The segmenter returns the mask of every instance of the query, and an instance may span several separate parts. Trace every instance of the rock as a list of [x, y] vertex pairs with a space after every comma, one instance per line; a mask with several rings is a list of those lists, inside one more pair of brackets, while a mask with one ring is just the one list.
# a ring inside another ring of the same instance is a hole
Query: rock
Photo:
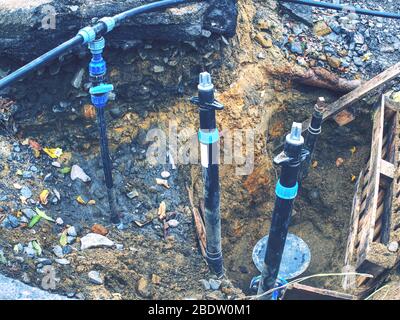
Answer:
[[32, 219], [36, 214], [37, 213], [33, 210], [29, 208], [26, 208], [21, 210], [24, 215], [29, 219]]
[[144, 277], [140, 278], [137, 284], [137, 290], [140, 295], [145, 298], [149, 298], [151, 293], [150, 292], [148, 282]]
[[397, 241], [393, 241], [389, 243], [387, 247], [390, 252], [397, 252], [399, 247], [399, 243]]
[[75, 227], [73, 226], [72, 226], [68, 228], [67, 231], [67, 235], [68, 235], [72, 237], [77, 237], [77, 232]]
[[77, 179], [79, 179], [84, 182], [88, 182], [91, 181], [91, 178], [84, 172], [82, 168], [81, 168], [77, 165], [73, 165], [71, 169], [70, 178], [74, 181]]
[[27, 199], [28, 199], [32, 196], [32, 192], [28, 187], [24, 186], [23, 186], [20, 191], [21, 195]]
[[303, 54], [303, 48], [300, 42], [299, 41], [295, 41], [290, 44], [290, 50], [292, 53], [299, 54]]
[[97, 271], [90, 271], [88, 274], [89, 279], [91, 283], [98, 285], [102, 285], [104, 281], [103, 280], [99, 272]]
[[318, 21], [314, 26], [314, 32], [317, 36], [322, 37], [320, 36], [325, 36], [331, 33], [332, 31], [330, 27], [329, 27], [325, 21]]
[[135, 190], [133, 190], [127, 194], [127, 197], [130, 199], [132, 199], [139, 196], [139, 192], [138, 194], [137, 190], [133, 189]]
[[205, 279], [201, 279], [200, 281], [203, 286], [204, 289], [206, 290], [210, 290], [211, 287], [209, 281], [208, 281]]
[[297, 4], [291, 3], [279, 2], [279, 4], [293, 16], [296, 18], [300, 20], [304, 23], [310, 26], [312, 26], [313, 22], [313, 16], [312, 7], [304, 5]]
[[70, 263], [70, 261], [64, 258], [60, 258], [62, 259], [55, 259], [55, 262], [61, 265], [69, 265]]
[[59, 217], [56, 219], [56, 224], [59, 225], [63, 225], [64, 223], [63, 219]]
[[109, 110], [111, 116], [115, 119], [116, 119], [120, 118], [123, 114], [122, 109], [119, 107], [114, 107]]
[[61, 168], [61, 164], [59, 162], [55, 161], [54, 161], [50, 164], [53, 166], [57, 168]]
[[5, 218], [1, 225], [5, 228], [9, 229], [16, 228], [20, 226], [20, 222], [18, 218], [13, 215], [9, 214], [6, 219]]
[[340, 59], [336, 57], [332, 56], [327, 56], [327, 61], [328, 63], [331, 67], [336, 69], [340, 67], [342, 63]]
[[168, 222], [167, 222], [169, 226], [170, 227], [174, 228], [178, 226], [179, 225], [179, 221], [178, 221], [175, 219], [170, 219], [172, 220], [168, 220]]
[[64, 256], [63, 249], [60, 245], [56, 245], [53, 249], [53, 253], [59, 258], [63, 258]]
[[72, 86], [77, 89], [81, 88], [82, 83], [84, 74], [85, 73], [85, 69], [83, 68], [81, 68], [75, 75], [72, 80], [71, 83]]
[[17, 254], [21, 253], [22, 252], [24, 248], [22, 244], [21, 243], [17, 243], [19, 244], [16, 244], [13, 248], [14, 253]]
[[211, 292], [206, 294], [206, 299], [211, 300], [224, 300], [224, 297], [221, 291], [213, 291]]
[[81, 238], [81, 250], [84, 250], [92, 248], [103, 247], [112, 247], [115, 243], [109, 239], [108, 238], [98, 234], [94, 233], [90, 233], [85, 236]]
[[161, 173], [161, 177], [164, 179], [168, 179], [170, 177], [170, 173], [167, 171], [162, 171]]
[[210, 288], [213, 290], [217, 290], [219, 289], [221, 285], [221, 281], [219, 280], [211, 279], [209, 280]]
[[155, 65], [153, 68], [153, 72], [157, 73], [161, 73], [165, 71], [165, 68], [162, 66]]
[[92, 232], [104, 236], [108, 234], [108, 230], [103, 226], [99, 224], [94, 224], [91, 229]]
[[359, 67], [363, 66], [363, 62], [361, 58], [359, 57], [354, 57], [353, 60], [355, 65]]

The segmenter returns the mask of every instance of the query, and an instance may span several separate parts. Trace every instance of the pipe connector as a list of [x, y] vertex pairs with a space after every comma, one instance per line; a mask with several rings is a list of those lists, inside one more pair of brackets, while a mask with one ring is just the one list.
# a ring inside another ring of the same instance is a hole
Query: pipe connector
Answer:
[[107, 33], [113, 30], [116, 24], [116, 22], [114, 18], [110, 17], [103, 17], [98, 21], [104, 23], [107, 29]]
[[93, 27], [89, 26], [87, 26], [79, 31], [78, 34], [79, 35], [83, 38], [83, 44], [89, 43], [96, 39], [96, 33]]
[[214, 86], [211, 79], [211, 75], [207, 72], [202, 72], [201, 74], [200, 72], [199, 79], [198, 90], [201, 91], [209, 91], [214, 90]]
[[304, 144], [304, 139], [302, 135], [301, 136], [302, 130], [302, 123], [294, 122], [293, 122], [290, 134], [289, 133], [286, 137], [286, 143], [297, 146]]
[[105, 48], [105, 40], [102, 36], [101, 38], [97, 39], [94, 40], [89, 42], [88, 47], [90, 50], [92, 54], [100, 54], [102, 53], [104, 48]]

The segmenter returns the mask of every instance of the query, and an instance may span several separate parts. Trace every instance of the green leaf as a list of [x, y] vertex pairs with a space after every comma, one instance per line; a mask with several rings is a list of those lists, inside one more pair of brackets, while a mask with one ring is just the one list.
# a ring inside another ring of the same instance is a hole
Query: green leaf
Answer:
[[42, 217], [41, 216], [37, 214], [37, 215], [34, 216], [31, 220], [28, 226], [30, 228], [31, 228], [35, 225], [40, 221]]
[[65, 230], [61, 235], [60, 240], [60, 242], [59, 240], [61, 246], [66, 246], [68, 242], [67, 241], [67, 233]]
[[37, 208], [35, 208], [36, 213], [42, 218], [48, 221], [54, 222], [56, 221], [47, 215], [46, 214], [45, 212]]
[[71, 169], [70, 167], [65, 167], [59, 170], [59, 172], [63, 174], [67, 174], [70, 173]]
[[39, 257], [42, 253], [42, 249], [39, 243], [35, 240], [33, 241], [32, 242], [32, 246], [35, 251]]

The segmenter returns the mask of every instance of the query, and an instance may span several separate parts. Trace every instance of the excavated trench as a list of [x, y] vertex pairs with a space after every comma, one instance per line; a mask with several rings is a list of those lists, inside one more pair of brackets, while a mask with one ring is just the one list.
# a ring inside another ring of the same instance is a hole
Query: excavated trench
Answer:
[[[238, 35], [227, 44], [225, 38], [217, 37], [194, 43], [146, 42], [138, 48], [106, 51], [109, 64], [110, 81], [117, 88], [115, 100], [110, 102], [107, 114], [118, 206], [124, 214], [123, 227], [118, 230], [109, 224], [107, 203], [105, 195], [94, 111], [85, 92], [87, 77], [85, 73], [78, 89], [71, 87], [71, 82], [87, 64], [88, 58], [71, 56], [61, 64], [53, 64], [15, 87], [11, 93], [19, 108], [12, 121], [4, 122], [2, 135], [10, 144], [31, 138], [43, 146], [60, 147], [65, 151], [61, 164], [67, 166], [78, 163], [92, 179], [90, 184], [71, 182], [51, 166], [52, 159], [28, 157], [40, 171], [40, 185], [30, 184], [37, 194], [44, 188], [58, 188], [63, 200], [46, 207], [54, 217], [61, 216], [68, 225], [80, 225], [84, 231], [96, 222], [106, 225], [120, 242], [131, 241], [135, 247], [144, 246], [136, 261], [118, 252], [113, 258], [111, 253], [94, 263], [107, 274], [104, 291], [119, 294], [124, 298], [184, 298], [196, 294], [200, 289], [200, 278], [209, 276], [200, 254], [192, 220], [187, 188], [194, 190], [194, 205], [201, 209], [202, 186], [200, 164], [182, 164], [175, 158], [176, 170], [171, 163], [151, 165], [146, 161], [146, 152], [151, 144], [145, 137], [151, 129], [161, 129], [167, 136], [176, 124], [181, 145], [194, 137], [199, 124], [197, 109], [187, 101], [196, 91], [197, 74], [205, 69], [212, 73], [218, 90], [217, 99], [226, 106], [217, 116], [223, 145], [235, 144], [244, 156], [235, 158], [233, 163], [222, 163], [220, 171], [223, 247], [228, 278], [247, 295], [250, 281], [258, 273], [252, 262], [251, 253], [256, 242], [268, 233], [274, 200], [274, 188], [279, 170], [272, 165], [274, 141], [288, 132], [293, 121], [301, 122], [309, 118], [318, 97], [324, 96], [329, 103], [338, 97], [330, 91], [299, 85], [275, 74], [289, 67], [282, 56], [272, 49], [265, 60], [254, 59], [255, 46], [250, 35], [254, 6], [242, 0], [239, 20], [242, 26]], [[314, 156], [315, 161], [295, 203], [290, 232], [300, 236], [310, 247], [312, 258], [306, 275], [342, 271], [355, 180], [352, 176], [357, 176], [368, 157], [370, 145], [371, 121], [369, 114], [361, 114], [350, 124], [342, 128], [333, 122], [326, 122]], [[176, 293], [170, 294], [158, 289], [147, 295], [133, 293], [136, 289], [129, 284], [131, 278], [138, 280], [142, 274], [150, 275], [159, 271]], [[157, 243], [165, 241], [161, 223], [154, 216], [161, 201], [166, 201], [168, 211], [180, 222], [180, 226], [167, 234], [174, 237], [175, 247], [171, 249]], [[80, 290], [86, 283], [81, 273], [89, 267], [84, 264], [82, 268], [61, 273], [69, 282], [63, 283], [61, 293]], [[14, 172], [19, 160], [15, 157], [2, 172], [2, 188], [15, 194], [9, 182], [15, 180]], [[340, 277], [308, 281], [311, 285], [340, 290]], [[154, 183], [164, 169], [171, 173], [168, 189]], [[77, 195], [97, 201], [95, 206], [83, 206], [75, 201]], [[254, 157], [254, 168], [240, 171], [246, 164], [246, 152]], [[169, 263], [183, 269], [177, 273], [164, 266]], [[2, 201], [14, 211], [20, 204]], [[86, 289], [85, 297], [97, 297], [92, 289]], [[3, 59], [2, 66], [15, 67], [12, 61]], [[254, 133], [254, 141], [245, 141], [250, 132]], [[234, 130], [243, 137], [231, 140]], [[50, 180], [43, 179], [49, 171], [54, 175]], [[73, 265], [82, 263], [78, 257], [73, 257]], [[10, 236], [14, 245], [21, 238]], [[126, 195], [132, 191], [136, 193], [133, 199]], [[20, 278], [20, 273], [6, 272]], [[337, 166], [338, 157], [345, 161]], [[162, 69], [156, 67], [163, 63], [167, 66]], [[138, 223], [149, 222], [142, 228]], [[3, 233], [2, 243], [8, 239]], [[102, 291], [102, 297], [111, 297]], [[52, 245], [49, 238], [45, 244]], [[150, 254], [155, 249], [156, 257]]]

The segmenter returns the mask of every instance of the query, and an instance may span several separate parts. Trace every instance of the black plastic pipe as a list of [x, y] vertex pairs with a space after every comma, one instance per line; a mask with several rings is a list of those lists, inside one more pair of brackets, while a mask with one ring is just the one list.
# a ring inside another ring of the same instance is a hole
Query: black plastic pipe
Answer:
[[199, 96], [192, 98], [192, 102], [199, 106], [200, 123], [199, 138], [201, 153], [201, 159], [204, 190], [205, 224], [206, 234], [206, 257], [210, 270], [220, 278], [224, 275], [221, 235], [220, 198], [219, 169], [219, 133], [216, 124], [216, 110], [222, 110], [223, 106], [214, 99], [214, 87], [212, 83], [210, 74], [206, 72], [200, 74], [200, 79], [198, 89]]
[[274, 158], [274, 163], [282, 166], [280, 177], [276, 186], [276, 197], [266, 251], [264, 259], [264, 265], [259, 285], [258, 292], [261, 300], [270, 300], [273, 294], [264, 294], [275, 286], [281, 263], [289, 226], [294, 200], [296, 198], [298, 189], [298, 176], [301, 164], [307, 154], [306, 150], [303, 149], [304, 139], [301, 135], [302, 130], [301, 123], [293, 123], [291, 133], [286, 136], [286, 141], [284, 151]]
[[324, 97], [320, 97], [314, 107], [314, 109], [305, 140], [304, 148], [309, 152], [306, 158], [302, 164], [301, 169], [299, 175], [299, 181], [301, 181], [307, 177], [318, 138], [322, 131], [322, 127], [323, 115], [326, 109], [326, 105]]
[[[0, 79], [0, 91], [19, 80], [31, 72], [38, 69], [47, 63], [57, 58], [77, 46], [85, 44], [87, 39], [80, 32], [76, 36], [25, 65], [4, 78]], [[143, 5], [139, 7], [131, 9], [116, 15], [109, 20], [115, 25], [119, 25], [126, 19], [141, 14], [163, 9], [185, 3], [191, 2], [194, 0], [163, 0]], [[102, 21], [95, 24], [89, 31], [93, 32], [93, 40], [97, 37], [99, 37], [111, 31], [114, 27], [110, 28], [106, 22]]]
[[349, 11], [362, 15], [376, 16], [378, 17], [396, 19], [400, 19], [400, 14], [396, 13], [382, 11], [365, 9], [356, 7], [349, 5], [336, 4], [324, 2], [309, 0], [278, 0], [281, 2], [287, 2], [304, 5], [322, 8], [348, 12]]

